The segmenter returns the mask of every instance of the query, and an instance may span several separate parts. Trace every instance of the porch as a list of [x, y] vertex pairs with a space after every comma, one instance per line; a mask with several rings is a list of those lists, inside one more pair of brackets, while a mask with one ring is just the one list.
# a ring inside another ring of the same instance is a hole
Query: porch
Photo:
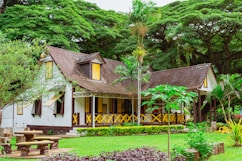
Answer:
[[[133, 114], [114, 113], [106, 114], [100, 113], [96, 113], [94, 118], [93, 120], [92, 113], [85, 113], [85, 120], [86, 126], [93, 126], [93, 121], [96, 127], [97, 126], [102, 126], [119, 125], [123, 125], [124, 123], [128, 123], [137, 122], [138, 119], [136, 114], [131, 115]], [[149, 114], [145, 114], [141, 113], [140, 118], [140, 123], [146, 125], [150, 125], [159, 124], [163, 125], [168, 123], [168, 114], [166, 113], [162, 114], [162, 113], [155, 114], [151, 113]], [[171, 114], [170, 115], [170, 120], [171, 124], [185, 124], [186, 120], [185, 118], [185, 114], [179, 113], [173, 113]], [[74, 124], [74, 126], [78, 126], [79, 124], [77, 119], [76, 121], [72, 120], [77, 124]], [[73, 118], [79, 118], [78, 115], [79, 114], [75, 114], [74, 113]]]

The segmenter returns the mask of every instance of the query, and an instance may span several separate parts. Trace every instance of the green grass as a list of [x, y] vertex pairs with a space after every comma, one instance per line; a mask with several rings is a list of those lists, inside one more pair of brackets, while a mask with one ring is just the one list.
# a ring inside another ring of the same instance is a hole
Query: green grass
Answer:
[[[72, 152], [73, 152], [80, 156], [98, 156], [102, 152], [111, 152], [117, 150], [126, 150], [130, 148], [142, 147], [143, 146], [155, 147], [162, 151], [167, 152], [167, 137], [166, 133], [161, 135], [150, 135], [128, 136], [122, 136], [90, 137], [68, 138], [65, 138], [59, 141], [59, 148], [73, 148]], [[229, 138], [228, 134], [224, 134], [208, 133], [207, 138], [212, 142], [224, 142], [225, 146], [225, 154], [214, 155], [210, 157], [209, 161], [240, 161], [242, 154], [242, 147], [233, 147], [233, 142]], [[172, 148], [178, 145], [181, 146], [187, 146], [185, 140], [188, 134], [171, 134], [171, 148]], [[2, 159], [1, 157], [1, 161], [11, 161], [15, 160], [20, 161], [25, 161], [20, 159], [8, 159], [10, 158]], [[34, 158], [28, 161], [36, 161]]]

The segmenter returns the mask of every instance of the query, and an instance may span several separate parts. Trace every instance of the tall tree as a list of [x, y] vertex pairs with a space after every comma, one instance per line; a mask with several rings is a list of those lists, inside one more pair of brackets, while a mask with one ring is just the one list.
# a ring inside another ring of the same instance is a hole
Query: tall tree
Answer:
[[113, 11], [106, 11], [101, 9], [94, 4], [89, 3], [82, 0], [73, 1], [71, 0], [59, 0], [47, 1], [49, 0], [33, 1], [29, 0], [27, 4], [20, 4], [10, 5], [6, 9], [4, 13], [0, 14], [0, 28], [3, 32], [7, 33], [7, 37], [13, 40], [25, 37], [28, 39], [40, 38], [45, 41], [50, 45], [67, 49], [80, 51], [90, 53], [98, 51], [105, 56], [112, 57], [111, 53], [107, 52], [112, 50], [112, 46], [115, 46], [115, 42], [119, 40], [122, 36], [119, 32], [119, 27], [123, 20], [124, 16]]
[[161, 8], [162, 12], [162, 20], [156, 22], [149, 28], [151, 29], [148, 36], [149, 40], [149, 44], [147, 45], [154, 53], [150, 59], [155, 60], [152, 65], [155, 70], [163, 68], [168, 68], [191, 65], [201, 63], [210, 62], [216, 66], [218, 73], [241, 73], [242, 65], [242, 41], [241, 39], [242, 35], [241, 9], [242, 1], [230, 0], [208, 0], [206, 1], [192, 0], [187, 1], [175, 2]]
[[39, 67], [38, 63], [38, 59], [41, 53], [45, 51], [45, 44], [40, 44], [38, 41], [34, 40], [30, 42], [20, 41], [22, 40], [15, 41], [11, 41], [6, 39], [4, 35], [0, 31], [0, 89], [0, 107], [11, 101], [22, 92], [31, 87], [32, 83], [33, 83], [34, 77], [38, 71]]
[[148, 3], [147, 3], [141, 0], [133, 0], [132, 3], [132, 8], [133, 10], [130, 16], [131, 26], [131, 34], [136, 36], [137, 40], [137, 46], [135, 50], [132, 53], [136, 58], [138, 62], [138, 87], [138, 94], [137, 92], [138, 98], [138, 106], [137, 111], [138, 123], [139, 126], [140, 122], [141, 102], [141, 67], [143, 63], [143, 59], [144, 57], [147, 53], [144, 47], [144, 37], [146, 36], [148, 29], [147, 25], [145, 24], [147, 23], [149, 18], [149, 13], [150, 15], [154, 5], [155, 4], [149, 1]]
[[[78, 0], [80, 1], [75, 1], [76, 6], [80, 9], [79, 15], [86, 19], [85, 20], [89, 22], [94, 30], [94, 34], [90, 39], [88, 38], [82, 40], [82, 41], [78, 42], [78, 44], [82, 52], [89, 53], [97, 52], [98, 51], [104, 56], [108, 58], [118, 58], [114, 56], [116, 51], [112, 49], [120, 40], [125, 38], [123, 34], [122, 34], [125, 24], [127, 17], [123, 14], [117, 13], [114, 11], [108, 10], [110, 11], [103, 10], [98, 7], [94, 4]], [[120, 60], [120, 56], [118, 59]]]

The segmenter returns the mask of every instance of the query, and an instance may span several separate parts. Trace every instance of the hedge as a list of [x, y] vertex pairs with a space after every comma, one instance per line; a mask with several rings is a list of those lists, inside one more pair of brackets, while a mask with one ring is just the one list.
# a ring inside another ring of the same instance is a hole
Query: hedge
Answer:
[[[167, 132], [168, 128], [168, 126], [167, 125], [164, 125], [160, 126], [116, 126], [104, 127], [86, 128], [78, 128], [77, 131], [83, 136], [114, 136], [127, 135], [146, 134], [157, 134], [165, 132]], [[185, 126], [181, 125], [171, 125], [170, 128], [171, 132], [182, 132]]]

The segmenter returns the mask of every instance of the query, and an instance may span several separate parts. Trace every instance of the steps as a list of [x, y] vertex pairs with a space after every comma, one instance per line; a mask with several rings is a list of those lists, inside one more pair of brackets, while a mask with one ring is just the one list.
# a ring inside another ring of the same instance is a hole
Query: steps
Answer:
[[66, 133], [67, 136], [80, 137], [80, 135], [77, 131], [77, 128], [73, 128], [72, 130], [68, 130], [70, 131]]

